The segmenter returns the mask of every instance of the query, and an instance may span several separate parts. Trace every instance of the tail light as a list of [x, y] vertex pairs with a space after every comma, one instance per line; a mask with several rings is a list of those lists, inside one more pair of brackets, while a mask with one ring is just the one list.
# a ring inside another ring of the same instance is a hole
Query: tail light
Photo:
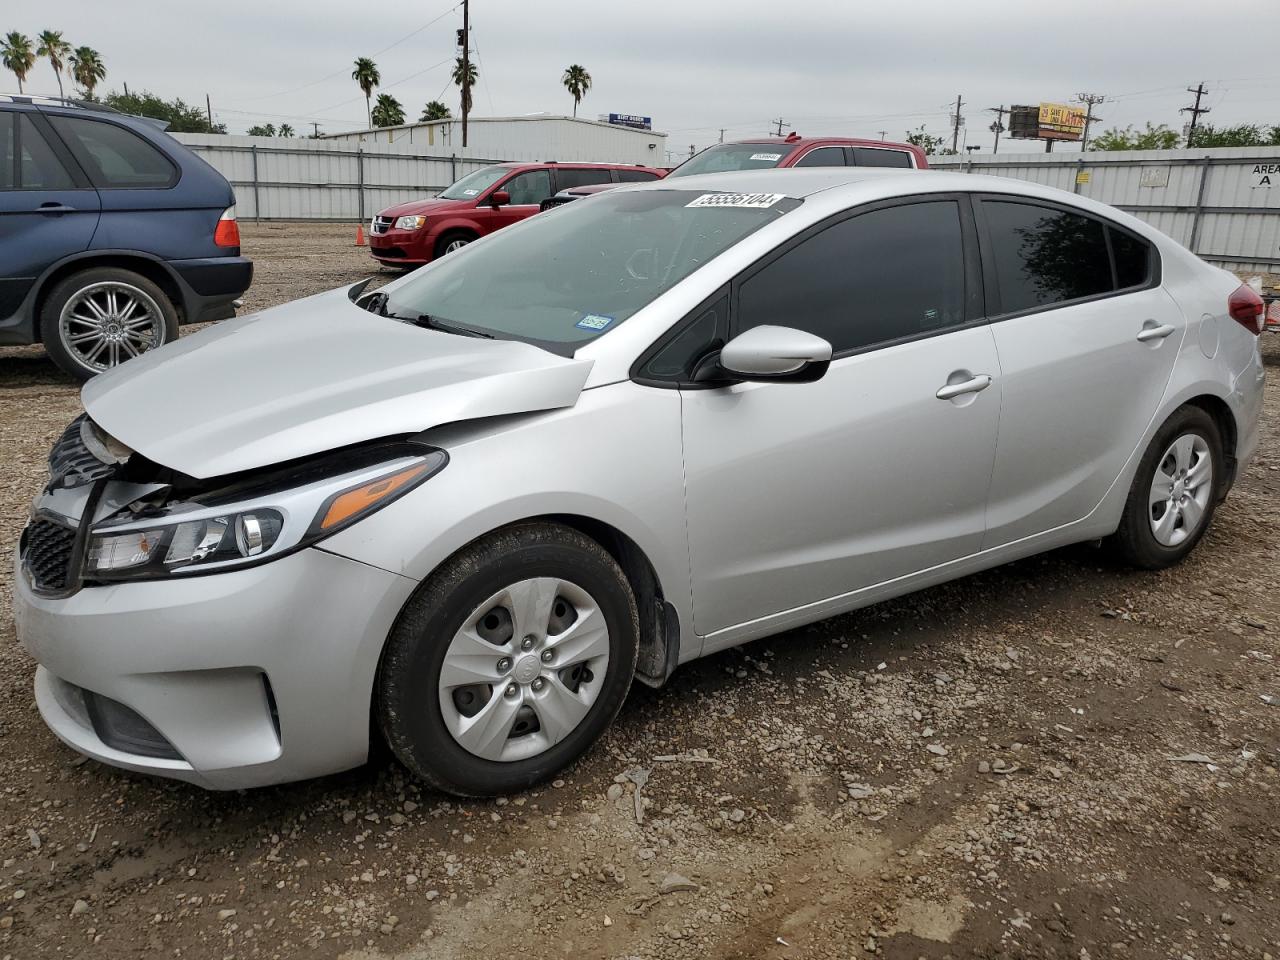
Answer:
[[214, 235], [214, 241], [217, 246], [237, 248], [240, 246], [240, 239], [234, 206], [224, 211], [218, 221]]
[[1248, 285], [1241, 285], [1228, 297], [1228, 311], [1230, 316], [1255, 335], [1260, 335], [1265, 326], [1265, 304], [1260, 295]]

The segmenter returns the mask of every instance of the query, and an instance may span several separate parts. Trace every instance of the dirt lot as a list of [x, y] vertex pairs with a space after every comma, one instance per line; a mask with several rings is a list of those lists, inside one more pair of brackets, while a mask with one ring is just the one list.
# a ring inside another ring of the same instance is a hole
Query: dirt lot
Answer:
[[[458, 803], [420, 789], [389, 759], [320, 782], [228, 795], [121, 773], [77, 757], [48, 734], [31, 703], [32, 662], [13, 641], [8, 572], [0, 580], [0, 958], [84, 956], [439, 958], [505, 956], [594, 958], [1103, 957], [1280, 957], [1280, 600], [1271, 586], [1280, 562], [1280, 385], [1272, 378], [1262, 449], [1189, 562], [1159, 575], [1122, 570], [1089, 546], [1064, 550], [750, 645], [682, 668], [663, 692], [637, 688], [610, 733], [584, 762], [547, 788], [499, 801]], [[78, 408], [77, 392], [36, 349], [0, 351], [0, 545], [8, 556], [45, 469], [46, 450]], [[351, 245], [352, 227], [244, 226], [246, 250], [259, 264], [248, 306], [255, 309], [364, 277], [371, 263]], [[1267, 334], [1269, 359], [1280, 368], [1280, 337]]]

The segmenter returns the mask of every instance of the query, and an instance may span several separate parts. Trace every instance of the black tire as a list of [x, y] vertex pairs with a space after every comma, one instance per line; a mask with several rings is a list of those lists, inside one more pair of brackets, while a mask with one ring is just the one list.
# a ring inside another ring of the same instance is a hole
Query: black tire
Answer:
[[103, 371], [86, 362], [64, 338], [60, 320], [64, 307], [81, 293], [96, 284], [111, 283], [126, 285], [139, 291], [152, 301], [158, 313], [156, 324], [159, 339], [140, 353], [177, 339], [179, 323], [175, 306], [161, 288], [145, 277], [132, 271], [115, 267], [94, 267], [73, 274], [61, 280], [52, 288], [41, 310], [40, 321], [41, 339], [49, 356], [62, 370], [78, 380], [85, 381]]
[[434, 252], [434, 258], [438, 259], [446, 255], [447, 248], [452, 244], [458, 242], [465, 244], [469, 244], [477, 239], [476, 235], [463, 231], [453, 231], [444, 234], [437, 240]]
[[[1200, 407], [1185, 406], [1178, 409], [1157, 431], [1141, 460], [1133, 481], [1118, 530], [1111, 540], [1111, 546], [1120, 559], [1133, 566], [1145, 569], [1161, 569], [1180, 563], [1195, 547], [1211, 525], [1225, 475], [1225, 467], [1220, 432], [1213, 418]], [[1170, 546], [1160, 543], [1153, 532], [1150, 519], [1149, 492], [1162, 457], [1176, 439], [1187, 434], [1199, 435], [1208, 447], [1212, 465], [1212, 483], [1216, 489], [1210, 490], [1207, 505], [1196, 529], [1180, 543]]]
[[[586, 752], [618, 714], [631, 685], [638, 652], [639, 623], [636, 602], [625, 575], [611, 555], [593, 540], [572, 529], [549, 523], [525, 523], [502, 530], [461, 550], [425, 581], [406, 604], [393, 628], [379, 668], [375, 694], [378, 723], [391, 750], [413, 774], [438, 789], [462, 796], [491, 796], [523, 790], [554, 775]], [[444, 721], [438, 695], [440, 672], [449, 642], [466, 617], [495, 592], [521, 580], [550, 575], [576, 583], [590, 594], [605, 617], [610, 639], [609, 661], [599, 696], [579, 725], [565, 738], [536, 756], [505, 762], [488, 760], [470, 753], [455, 740]]]

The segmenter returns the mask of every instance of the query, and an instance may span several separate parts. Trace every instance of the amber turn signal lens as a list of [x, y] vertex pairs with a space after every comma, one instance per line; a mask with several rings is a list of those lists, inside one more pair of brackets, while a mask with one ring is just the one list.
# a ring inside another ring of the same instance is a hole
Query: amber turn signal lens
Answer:
[[335, 497], [330, 504], [319, 527], [321, 531], [330, 530], [375, 507], [396, 494], [431, 470], [433, 464], [419, 464], [348, 490]]

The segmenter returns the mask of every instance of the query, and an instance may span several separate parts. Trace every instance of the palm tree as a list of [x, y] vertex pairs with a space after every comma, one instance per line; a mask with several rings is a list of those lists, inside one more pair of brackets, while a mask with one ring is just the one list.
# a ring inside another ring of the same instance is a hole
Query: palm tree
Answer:
[[19, 93], [23, 93], [23, 83], [36, 61], [37, 57], [31, 43], [30, 38], [16, 31], [11, 31], [6, 35], [4, 45], [0, 50], [0, 58], [3, 62], [4, 67], [14, 73], [18, 80]]
[[87, 99], [93, 99], [96, 85], [106, 77], [106, 69], [97, 51], [87, 46], [79, 46], [70, 56], [71, 75], [82, 88]]
[[405, 114], [402, 106], [396, 98], [388, 93], [379, 94], [376, 104], [372, 109], [371, 118], [374, 126], [381, 127], [395, 126], [405, 123]]
[[370, 58], [360, 57], [355, 60], [354, 69], [351, 75], [366, 97], [367, 119], [369, 126], [373, 126], [372, 119], [371, 102], [372, 90], [380, 84], [380, 74], [376, 65]]
[[284, 123], [278, 128], [278, 136], [284, 138], [292, 138], [295, 136], [295, 132], [291, 125]]
[[71, 44], [63, 39], [61, 31], [44, 30], [37, 37], [38, 44], [36, 54], [47, 58], [55, 72], [59, 90], [59, 97], [63, 96], [63, 85], [61, 77], [62, 69], [67, 58], [72, 52]]
[[437, 100], [433, 100], [426, 104], [421, 115], [420, 122], [428, 122], [447, 119], [451, 119], [451, 111], [445, 104]]
[[467, 60], [464, 74], [464, 61], [462, 57], [458, 57], [452, 75], [452, 82], [461, 88], [461, 106], [463, 114], [469, 114], [472, 107], [471, 89], [476, 85], [478, 75], [474, 61]]
[[591, 86], [591, 76], [581, 65], [573, 64], [566, 69], [562, 77], [562, 82], [574, 100], [574, 117], [576, 117], [577, 110], [579, 103]]

